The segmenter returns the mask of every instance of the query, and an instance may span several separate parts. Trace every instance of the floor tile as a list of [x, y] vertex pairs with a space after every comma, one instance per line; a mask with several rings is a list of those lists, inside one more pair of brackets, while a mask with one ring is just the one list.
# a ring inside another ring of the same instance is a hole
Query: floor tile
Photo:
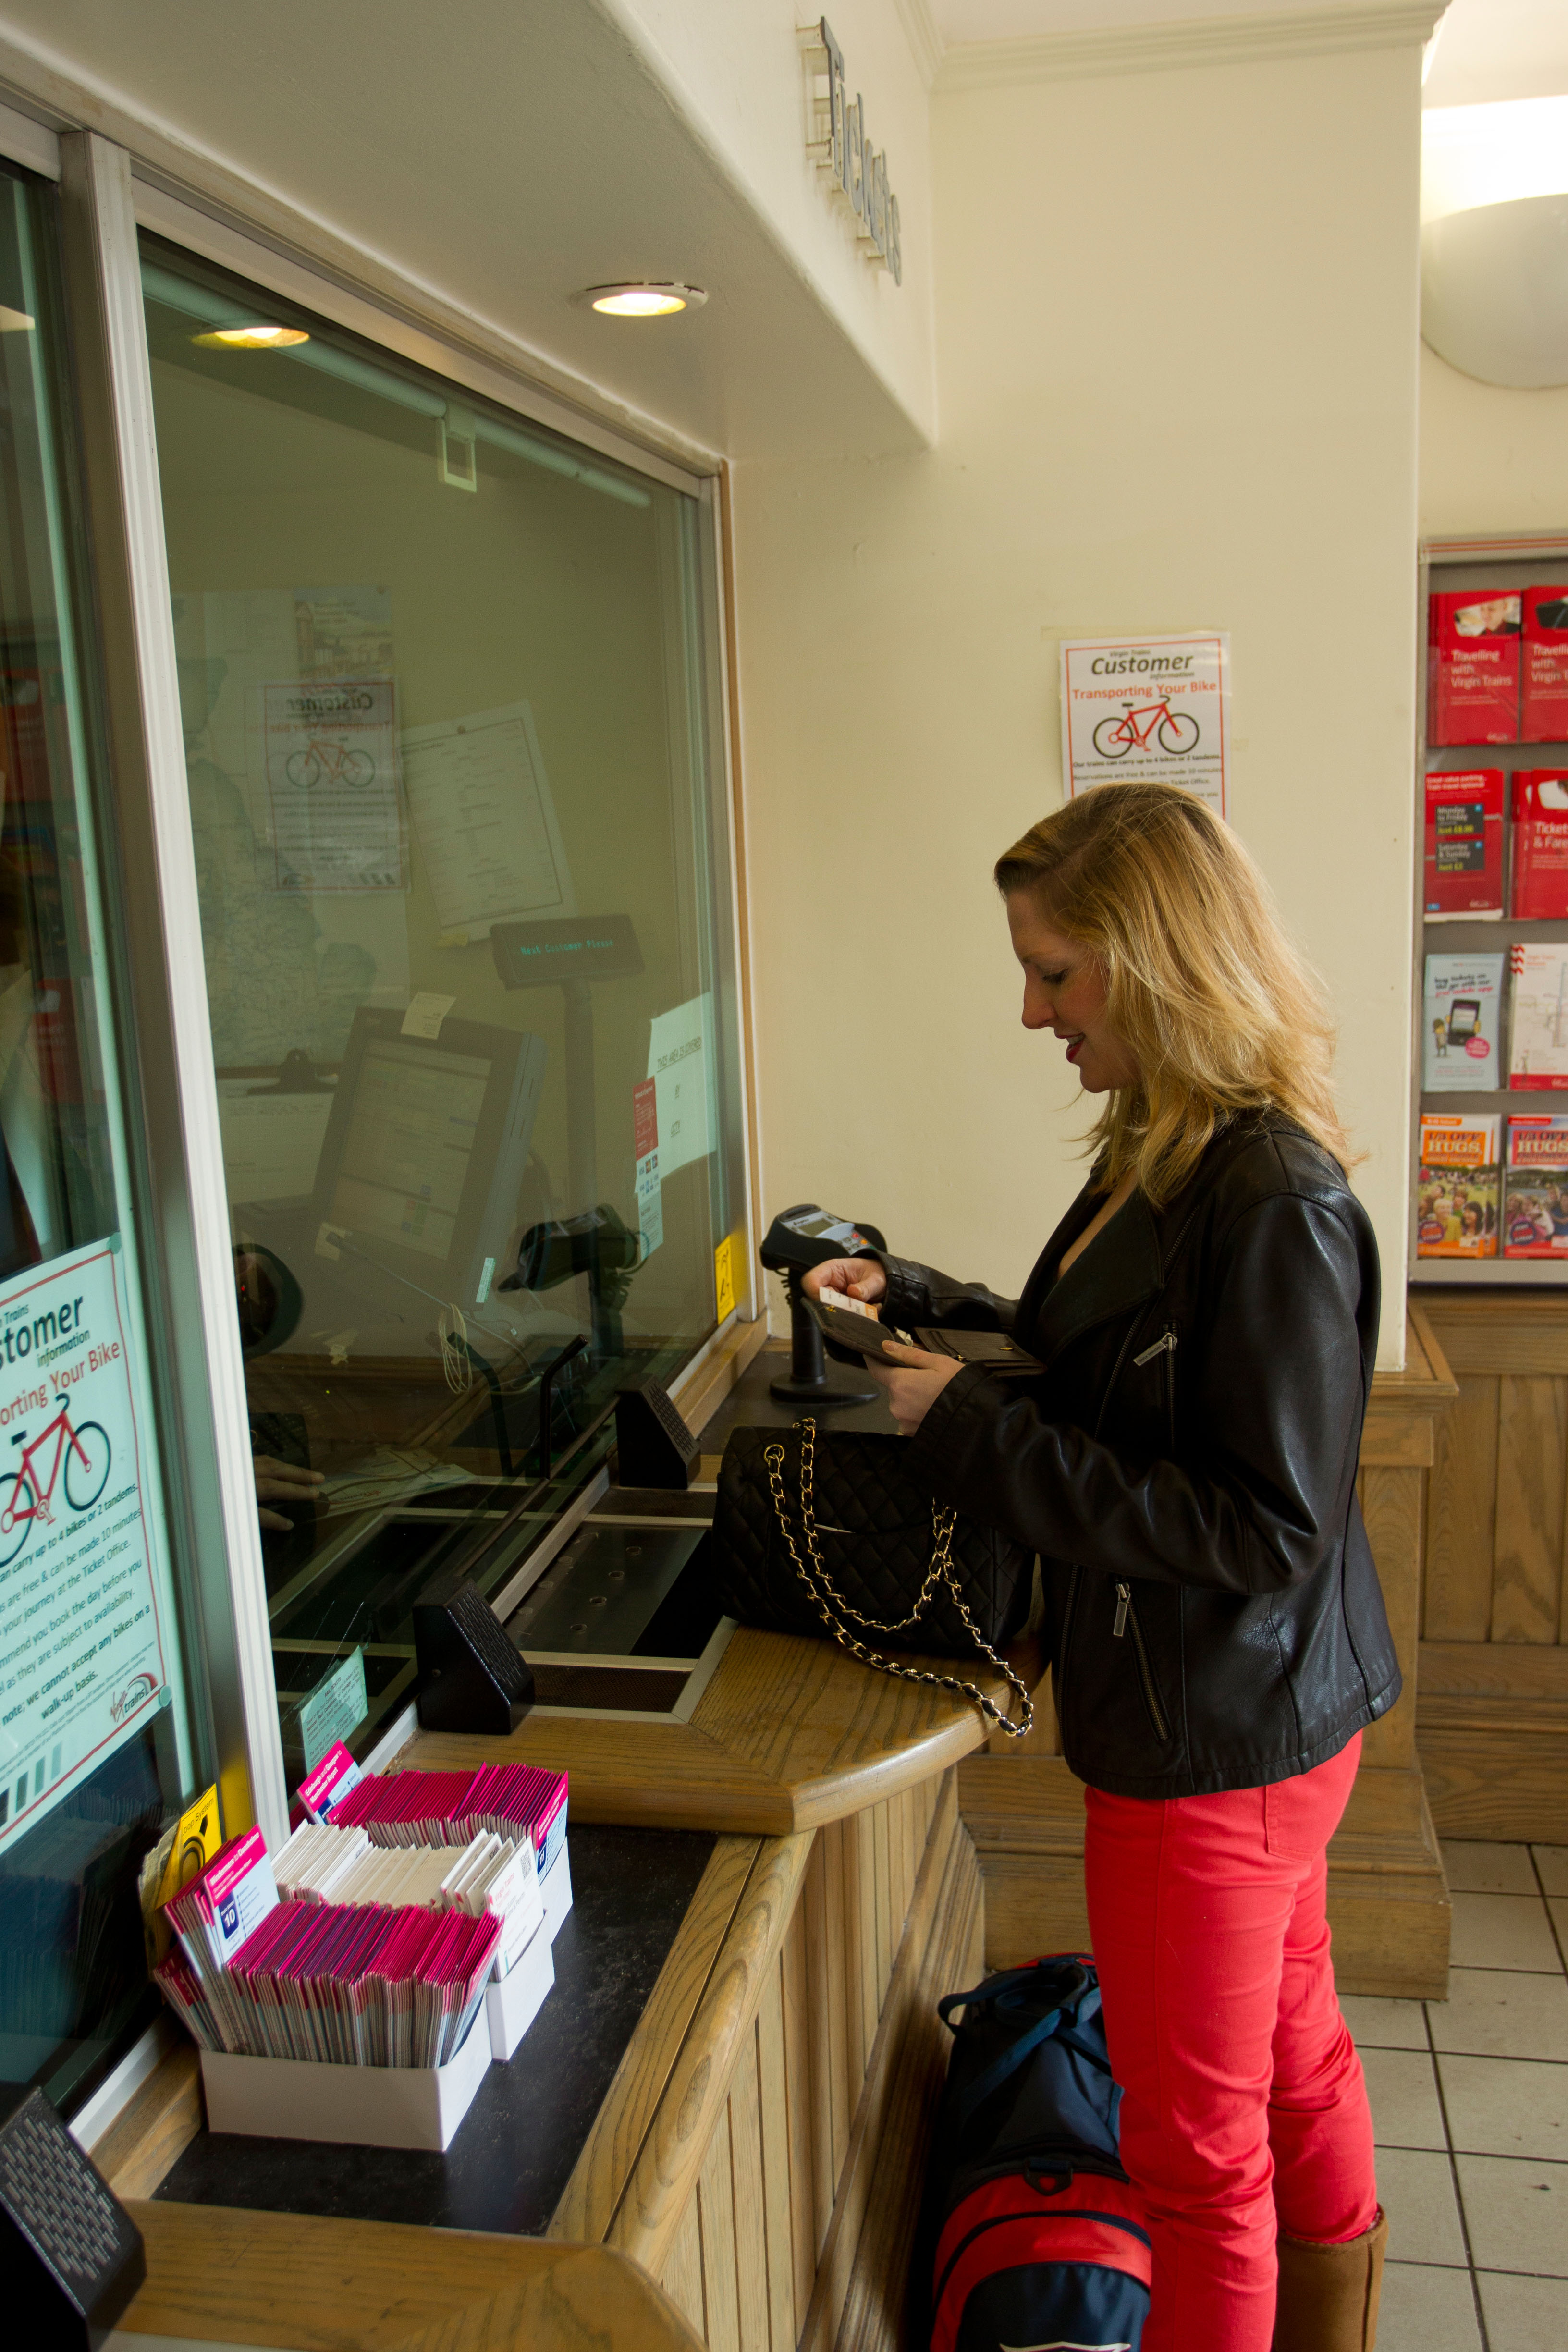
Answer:
[[[1568, 2164], [1538, 2163], [1497, 2157], [1460, 2155], [1457, 2161], [1473, 2263], [1477, 2268], [1547, 2274], [1568, 2280]], [[1568, 2335], [1568, 2289], [1561, 2292], [1564, 2333]]]
[[[1390, 2262], [1384, 2270], [1377, 2329], [1378, 2352], [1481, 2352], [1469, 2272]], [[1561, 2352], [1561, 2344], [1553, 2346], [1552, 2352]], [[1494, 2352], [1503, 2351], [1494, 2343]]]
[[1536, 1845], [1531, 1850], [1547, 1895], [1568, 1896], [1568, 1845]]
[[1568, 2066], [1500, 2058], [1475, 2057], [1443, 2053], [1438, 2060], [1453, 2147], [1463, 2152], [1568, 2161]]
[[1513, 1970], [1456, 1968], [1450, 1971], [1448, 2000], [1426, 2004], [1433, 2042], [1439, 2051], [1568, 2062], [1568, 1979]]
[[1544, 1906], [1539, 1896], [1479, 1893], [1455, 1893], [1452, 1901], [1451, 1963], [1458, 1966], [1561, 1972], [1561, 1964]]
[[[1404, 2263], [1466, 2266], [1467, 2255], [1449, 2158], [1446, 2151], [1404, 2148], [1379, 2148], [1376, 2158], [1377, 2192], [1390, 2224], [1389, 2252]], [[1478, 2163], [1503, 2161], [1478, 2158]]]
[[[1479, 2279], [1491, 2352], [1561, 2352], [1564, 2342], [1564, 2291], [1561, 2281], [1550, 2278], [1517, 2277], [1484, 2274]], [[1379, 2345], [1387, 2352], [1380, 2331]]]
[[1380, 2146], [1441, 2149], [1447, 2145], [1430, 2056], [1425, 2052], [1370, 2048], [1361, 2053], [1373, 2120], [1375, 2141]]
[[1547, 1907], [1553, 1922], [1560, 1953], [1568, 1954], [1568, 1897], [1554, 1896], [1549, 1900]]
[[1428, 2046], [1422, 2001], [1399, 1998], [1341, 1995], [1340, 2007], [1358, 2047], [1423, 2049]]
[[1450, 1893], [1468, 1892], [1521, 1895], [1535, 1895], [1538, 1891], [1528, 1848], [1524, 1844], [1466, 1841], [1442, 1840], [1440, 1845]]

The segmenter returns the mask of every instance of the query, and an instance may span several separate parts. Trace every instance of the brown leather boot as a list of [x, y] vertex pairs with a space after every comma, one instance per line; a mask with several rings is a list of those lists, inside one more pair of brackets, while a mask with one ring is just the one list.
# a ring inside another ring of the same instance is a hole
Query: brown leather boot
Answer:
[[1273, 2352], [1373, 2352], [1387, 2235], [1387, 2220], [1380, 2206], [1373, 2228], [1353, 2240], [1333, 2245], [1302, 2240], [1279, 2232], [1278, 2240], [1279, 2286]]

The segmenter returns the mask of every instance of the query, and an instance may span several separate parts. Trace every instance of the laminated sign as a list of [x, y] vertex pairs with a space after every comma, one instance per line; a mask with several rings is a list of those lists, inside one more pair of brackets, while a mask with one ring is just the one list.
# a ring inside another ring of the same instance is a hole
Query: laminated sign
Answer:
[[1229, 660], [1227, 634], [1212, 632], [1171, 636], [1063, 642], [1061, 695], [1064, 774], [1070, 797], [1097, 783], [1129, 780], [1173, 782], [1195, 793], [1223, 818], [1227, 815]]
[[0, 1286], [0, 1424], [6, 1457], [0, 1486], [0, 1848], [131, 1737], [164, 1701], [168, 1670], [141, 1487], [139, 1449], [127, 1339], [118, 1296], [115, 1253], [107, 1240], [88, 1245]]

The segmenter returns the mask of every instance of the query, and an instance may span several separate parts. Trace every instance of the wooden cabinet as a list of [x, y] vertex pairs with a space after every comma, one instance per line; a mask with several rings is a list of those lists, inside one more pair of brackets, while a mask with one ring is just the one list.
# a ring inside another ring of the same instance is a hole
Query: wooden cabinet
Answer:
[[1456, 1404], [1438, 1428], [1424, 1516], [1417, 1739], [1434, 1817], [1441, 1832], [1458, 1837], [1563, 1841], [1568, 1810], [1568, 1565], [1565, 1561], [1565, 1497], [1568, 1494], [1568, 1292], [1475, 1289], [1422, 1293], [1431, 1326], [1458, 1382]]

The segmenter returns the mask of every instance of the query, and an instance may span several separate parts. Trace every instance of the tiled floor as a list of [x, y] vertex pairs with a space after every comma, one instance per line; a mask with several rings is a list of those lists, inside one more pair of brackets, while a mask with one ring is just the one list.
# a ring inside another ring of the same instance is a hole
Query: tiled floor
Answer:
[[1392, 2226], [1378, 2337], [1379, 2352], [1568, 2352], [1568, 1847], [1446, 1842], [1443, 1851], [1454, 1905], [1451, 1988], [1447, 2003], [1345, 1998], [1342, 2006], [1363, 2055], [1376, 2131], [1380, 2192]]

